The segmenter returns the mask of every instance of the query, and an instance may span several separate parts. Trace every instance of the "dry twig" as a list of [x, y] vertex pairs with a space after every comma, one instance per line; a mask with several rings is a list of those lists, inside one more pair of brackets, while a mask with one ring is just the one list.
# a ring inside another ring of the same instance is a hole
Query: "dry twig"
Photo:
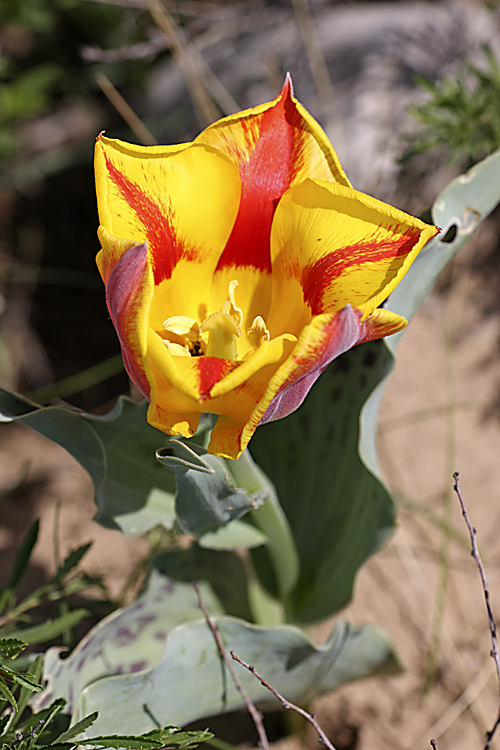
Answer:
[[228, 656], [217, 626], [212, 620], [202, 600], [200, 590], [198, 584], [193, 584], [198, 600], [199, 606], [202, 611], [208, 626], [212, 633], [221, 657], [230, 673], [234, 683], [243, 700], [256, 728], [262, 750], [269, 750], [269, 743], [263, 723], [262, 715], [257, 709], [246, 693], [236, 673]]
[[[488, 616], [489, 625], [492, 643], [491, 655], [494, 660], [496, 668], [498, 682], [500, 691], [500, 661], [495, 621], [490, 601], [490, 595], [483, 563], [477, 545], [477, 532], [471, 523], [462, 497], [459, 482], [459, 473], [455, 471], [453, 475], [454, 481], [454, 486], [453, 488], [457, 495], [461, 506], [462, 514], [465, 520], [470, 536], [472, 547], [471, 553], [475, 560], [481, 577], [482, 584]], [[486, 733], [486, 743], [483, 750], [488, 750], [494, 735], [500, 723], [500, 709], [494, 725], [490, 731]]]
[[311, 723], [318, 735], [320, 742], [329, 750], [335, 750], [335, 748], [317, 722], [314, 716], [303, 709], [287, 700], [264, 679], [257, 671], [254, 667], [248, 664], [241, 659], [232, 651], [230, 651], [231, 657], [252, 673], [261, 683], [267, 689], [281, 702], [283, 708], [292, 710], [298, 713]]
[[102, 49], [96, 46], [89, 45], [85, 45], [80, 49], [80, 53], [83, 59], [88, 62], [100, 62], [117, 63], [132, 60], [144, 60], [149, 61], [158, 56], [161, 52], [167, 48], [167, 43], [163, 34], [159, 31], [151, 33], [149, 41], [126, 45], [116, 49]]

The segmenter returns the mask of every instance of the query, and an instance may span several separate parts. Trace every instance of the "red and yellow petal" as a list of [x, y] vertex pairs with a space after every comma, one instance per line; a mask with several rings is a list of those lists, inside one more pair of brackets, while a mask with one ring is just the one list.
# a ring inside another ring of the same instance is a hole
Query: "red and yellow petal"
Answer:
[[299, 407], [317, 378], [334, 359], [358, 344], [377, 339], [399, 332], [407, 325], [406, 319], [388, 310], [378, 309], [363, 321], [363, 312], [348, 305], [337, 314], [326, 314], [318, 316], [304, 329], [291, 356], [276, 373], [270, 384], [266, 398], [252, 417], [252, 423], [261, 424], [283, 418]]
[[[312, 317], [328, 312], [333, 314], [348, 304], [360, 309], [367, 315], [386, 299], [405, 274], [423, 245], [439, 230], [369, 196], [337, 184], [306, 180], [300, 185], [292, 187], [283, 197], [278, 207], [272, 229], [273, 304], [268, 323], [272, 330], [279, 332], [283, 329], [294, 332]], [[282, 299], [287, 299], [287, 305], [279, 304]]]
[[205, 267], [207, 279], [211, 276], [229, 236], [238, 210], [240, 199], [240, 180], [238, 170], [228, 157], [207, 144], [185, 144], [167, 147], [154, 146], [144, 147], [127, 144], [100, 136], [96, 143], [95, 162], [98, 208], [101, 225], [114, 240], [114, 247], [104, 246], [103, 253], [109, 257], [100, 265], [111, 267], [129, 246], [147, 241], [156, 285], [171, 278], [177, 265], [187, 263]]
[[98, 229], [98, 237], [101, 245], [101, 249], [96, 256], [96, 261], [97, 267], [106, 286], [114, 268], [124, 254], [131, 248], [139, 244], [134, 240], [126, 240], [115, 237], [108, 232], [102, 225]]
[[228, 436], [224, 425], [230, 425], [233, 432], [241, 433], [250, 416], [266, 392], [269, 380], [277, 369], [289, 356], [295, 344], [295, 337], [285, 336], [262, 344], [247, 361], [231, 361], [208, 356], [200, 357], [173, 357], [159, 336], [150, 330], [147, 351], [148, 375], [151, 385], [148, 421], [154, 426], [170, 434], [179, 434], [190, 438], [195, 432], [201, 413], [206, 412], [220, 415], [212, 436], [212, 446], [218, 454], [234, 458], [243, 450]]
[[203, 405], [211, 386], [231, 370], [237, 367], [239, 363], [212, 357], [173, 357], [159, 336], [150, 330], [148, 352], [148, 363], [151, 386], [150, 401], [148, 412], [148, 423], [170, 435], [181, 435], [185, 437], [192, 437], [196, 431], [201, 414], [207, 410]]
[[230, 237], [217, 266], [217, 270], [249, 266], [263, 273], [270, 273], [271, 265], [269, 241], [272, 221], [278, 201], [287, 189], [309, 177], [337, 182], [346, 186], [350, 184], [331, 145], [322, 129], [293, 96], [291, 82], [288, 77], [279, 96], [273, 101], [222, 119], [210, 126], [197, 137], [196, 143], [208, 143], [227, 154], [240, 171], [242, 190], [240, 208]]

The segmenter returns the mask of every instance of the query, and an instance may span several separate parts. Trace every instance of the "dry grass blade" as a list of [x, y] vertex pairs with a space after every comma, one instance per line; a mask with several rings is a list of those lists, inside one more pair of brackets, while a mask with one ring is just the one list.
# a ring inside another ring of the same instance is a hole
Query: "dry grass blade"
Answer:
[[330, 124], [330, 129], [333, 129], [332, 138], [337, 150], [343, 153], [345, 149], [343, 127], [334, 117], [336, 99], [330, 75], [322, 46], [308, 0], [292, 0], [293, 7], [313, 78], [321, 114], [326, 119], [334, 119]]
[[110, 80], [103, 73], [99, 72], [95, 77], [97, 83], [105, 95], [140, 141], [145, 145], [154, 145], [158, 143], [157, 141], [134, 111], [114, 86]]
[[439, 719], [416, 740], [412, 742], [412, 747], [418, 747], [422, 746], [430, 735], [439, 738], [451, 727], [452, 727], [462, 714], [471, 707], [474, 702], [486, 686], [491, 678], [491, 667], [489, 658], [483, 665], [476, 676], [459, 696], [456, 700], [439, 718]]
[[170, 12], [164, 7], [160, 0], [144, 0], [155, 22], [164, 35], [167, 43], [184, 76], [189, 93], [193, 102], [199, 123], [203, 127], [218, 119], [220, 113], [212, 100], [216, 101], [222, 112], [226, 114], [236, 111], [240, 108], [218, 79], [208, 67], [196, 50], [183, 39], [181, 31]]

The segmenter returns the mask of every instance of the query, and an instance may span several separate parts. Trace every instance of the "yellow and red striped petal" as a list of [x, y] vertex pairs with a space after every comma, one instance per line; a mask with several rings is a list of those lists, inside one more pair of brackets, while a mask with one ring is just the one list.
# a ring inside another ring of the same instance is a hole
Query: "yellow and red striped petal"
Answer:
[[151, 146], [147, 147], [136, 146], [99, 136], [95, 151], [96, 185], [100, 223], [114, 244], [107, 242], [103, 247], [104, 258], [101, 264], [108, 276], [113, 266], [128, 247], [147, 241], [156, 285], [170, 278], [178, 265], [188, 263], [206, 267], [206, 279], [210, 279], [231, 231], [239, 206], [241, 189], [238, 170], [228, 157], [207, 144], [186, 144], [168, 147]]
[[302, 184], [292, 187], [283, 197], [278, 207], [272, 229], [273, 305], [268, 321], [269, 326], [278, 333], [284, 330], [296, 332], [315, 315], [338, 312], [348, 303], [360, 309], [367, 315], [381, 304], [404, 276], [416, 256], [425, 243], [437, 233], [437, 229], [369, 196], [337, 184], [306, 180]]
[[334, 359], [358, 344], [377, 339], [399, 332], [407, 325], [406, 318], [381, 308], [376, 310], [363, 321], [363, 312], [348, 305], [337, 314], [323, 314], [313, 319], [310, 325], [305, 327], [290, 357], [276, 372], [270, 383], [266, 397], [252, 416], [252, 424], [262, 424], [285, 417], [300, 406], [311, 387], [324, 370]]
[[270, 242], [271, 225], [278, 201], [287, 189], [309, 177], [337, 182], [346, 186], [350, 185], [336, 154], [320, 126], [293, 97], [291, 82], [288, 76], [280, 95], [273, 101], [222, 119], [206, 129], [196, 139], [196, 143], [208, 143], [227, 154], [239, 169], [241, 180], [241, 201], [239, 211], [230, 238], [218, 263], [217, 270], [250, 266], [262, 273], [271, 273]]

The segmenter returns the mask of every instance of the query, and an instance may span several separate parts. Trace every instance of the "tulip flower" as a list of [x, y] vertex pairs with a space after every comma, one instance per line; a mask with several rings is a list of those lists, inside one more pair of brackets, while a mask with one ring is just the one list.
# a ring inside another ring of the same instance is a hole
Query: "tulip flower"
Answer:
[[101, 250], [96, 259], [106, 287], [108, 309], [120, 340], [127, 373], [149, 401], [148, 423], [170, 435], [193, 436], [202, 412], [218, 414], [208, 451], [234, 459], [241, 454], [259, 424], [284, 417], [299, 407], [314, 382], [333, 359], [357, 344], [396, 333], [406, 325], [405, 319], [380, 307], [407, 271], [421, 248], [439, 230], [352, 188], [325, 133], [293, 95], [288, 77], [279, 96], [270, 102], [219, 120], [201, 133], [193, 142], [168, 146], [138, 146], [98, 136], [95, 159]]

